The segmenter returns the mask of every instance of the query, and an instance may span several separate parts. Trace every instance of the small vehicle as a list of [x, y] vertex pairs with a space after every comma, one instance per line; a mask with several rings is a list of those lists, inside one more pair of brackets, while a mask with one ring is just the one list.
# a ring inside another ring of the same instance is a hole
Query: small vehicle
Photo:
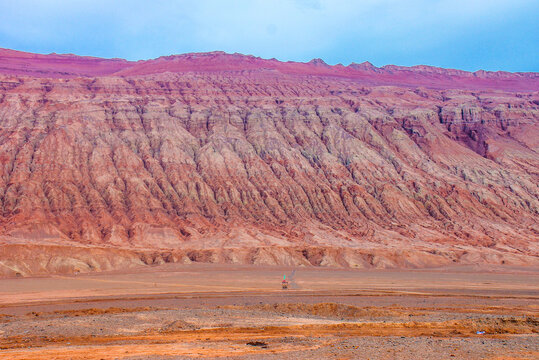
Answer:
[[286, 274], [283, 278], [282, 283], [282, 289], [288, 289], [289, 282], [286, 279]]

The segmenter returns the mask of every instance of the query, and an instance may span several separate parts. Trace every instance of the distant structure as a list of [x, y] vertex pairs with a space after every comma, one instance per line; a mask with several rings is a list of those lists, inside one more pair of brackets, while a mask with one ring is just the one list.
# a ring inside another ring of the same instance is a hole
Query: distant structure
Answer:
[[282, 285], [282, 289], [288, 289], [288, 284], [289, 284], [287, 280], [286, 279], [286, 275], [283, 276]]

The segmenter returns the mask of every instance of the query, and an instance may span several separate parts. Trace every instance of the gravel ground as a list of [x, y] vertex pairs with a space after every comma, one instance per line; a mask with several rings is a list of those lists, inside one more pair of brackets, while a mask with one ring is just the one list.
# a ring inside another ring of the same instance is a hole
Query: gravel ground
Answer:
[[[521, 336], [508, 339], [452, 338], [414, 337], [364, 337], [348, 339], [315, 349], [305, 349], [285, 353], [271, 354], [266, 353], [227, 357], [227, 359], [247, 360], [258, 359], [266, 359], [270, 360], [277, 359], [287, 360], [318, 359], [360, 359], [415, 360], [419, 359], [426, 360], [457, 359], [495, 359], [500, 357], [536, 360], [539, 353], [539, 340], [537, 336]], [[169, 360], [192, 359], [192, 356], [133, 356], [124, 358], [126, 360]], [[307, 347], [317, 342], [316, 337], [293, 341], [297, 343], [299, 341]]]
[[[263, 287], [264, 277], [280, 279], [284, 270], [239, 269], [222, 273], [223, 269], [195, 268], [174, 272], [158, 271], [146, 274], [101, 274], [89, 276], [22, 279], [0, 281], [0, 360], [84, 360], [235, 359], [457, 359], [476, 360], [539, 359], [539, 301], [536, 272], [528, 274], [515, 273], [493, 274], [425, 272], [382, 272], [304, 271], [300, 273], [302, 289], [283, 291]], [[177, 292], [177, 278], [196, 278], [197, 292]], [[257, 290], [226, 291], [238, 278]], [[147, 287], [156, 293], [141, 292], [138, 287]], [[85, 290], [92, 289], [92, 296], [83, 295]], [[477, 335], [476, 330], [485, 330], [485, 334]]]
[[[176, 308], [163, 309], [150, 307], [138, 308], [94, 308], [46, 312], [39, 312], [39, 306], [24, 315], [4, 316], [0, 321], [0, 359], [30, 359], [53, 358], [57, 354], [74, 352], [70, 359], [85, 359], [84, 350], [97, 352], [95, 359], [127, 359], [134, 360], [212, 358], [249, 359], [446, 359], [537, 359], [539, 355], [539, 321], [536, 315], [512, 316], [503, 307], [479, 306], [474, 299], [467, 303], [460, 304], [459, 312], [436, 311], [436, 306], [407, 308], [400, 306], [359, 307], [336, 303], [283, 303], [263, 304], [246, 301], [247, 305], [237, 305], [238, 301], [232, 300], [205, 309], [197, 305], [189, 306], [189, 302], [181, 304]], [[483, 324], [490, 327], [486, 335], [476, 335], [472, 328], [450, 333], [441, 328], [429, 329], [430, 324], [454, 324]], [[508, 310], [534, 313], [535, 305], [528, 306], [509, 304]], [[370, 325], [374, 327], [363, 334], [350, 332], [346, 326]], [[405, 337], [378, 329], [393, 325], [398, 333], [404, 331]], [[145, 343], [158, 346], [151, 355], [145, 354]], [[369, 331], [381, 331], [378, 336], [369, 336]], [[39, 355], [45, 349], [55, 355]], [[430, 331], [430, 336], [421, 335], [425, 331]], [[251, 329], [243, 335], [244, 329]]]

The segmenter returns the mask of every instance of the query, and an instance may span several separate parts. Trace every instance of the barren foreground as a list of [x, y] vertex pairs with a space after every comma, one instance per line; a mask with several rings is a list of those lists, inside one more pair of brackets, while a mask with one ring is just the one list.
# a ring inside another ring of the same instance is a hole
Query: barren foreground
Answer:
[[[362, 271], [323, 269], [292, 269], [269, 267], [166, 264], [141, 273], [104, 273], [93, 275], [64, 276], [0, 280], [0, 359], [187, 359], [191, 358], [348, 359], [536, 359], [539, 355], [539, 273], [538, 269], [456, 267], [436, 270], [396, 271]], [[291, 279], [291, 290], [281, 290], [279, 283], [284, 273]]]

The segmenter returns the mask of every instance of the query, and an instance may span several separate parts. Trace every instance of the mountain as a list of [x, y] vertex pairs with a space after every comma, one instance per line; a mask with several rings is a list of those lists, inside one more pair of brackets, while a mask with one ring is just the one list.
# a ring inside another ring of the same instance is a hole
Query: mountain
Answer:
[[333, 266], [357, 268], [426, 267], [459, 264], [539, 265], [539, 73], [467, 72], [422, 66], [410, 67], [386, 66], [378, 68], [369, 63], [331, 66], [318, 59], [306, 63], [284, 62], [221, 52], [178, 55], [137, 62], [66, 55], [37, 55], [2, 49], [0, 57], [0, 275], [96, 271], [167, 262], [206, 262], [303, 266]]

